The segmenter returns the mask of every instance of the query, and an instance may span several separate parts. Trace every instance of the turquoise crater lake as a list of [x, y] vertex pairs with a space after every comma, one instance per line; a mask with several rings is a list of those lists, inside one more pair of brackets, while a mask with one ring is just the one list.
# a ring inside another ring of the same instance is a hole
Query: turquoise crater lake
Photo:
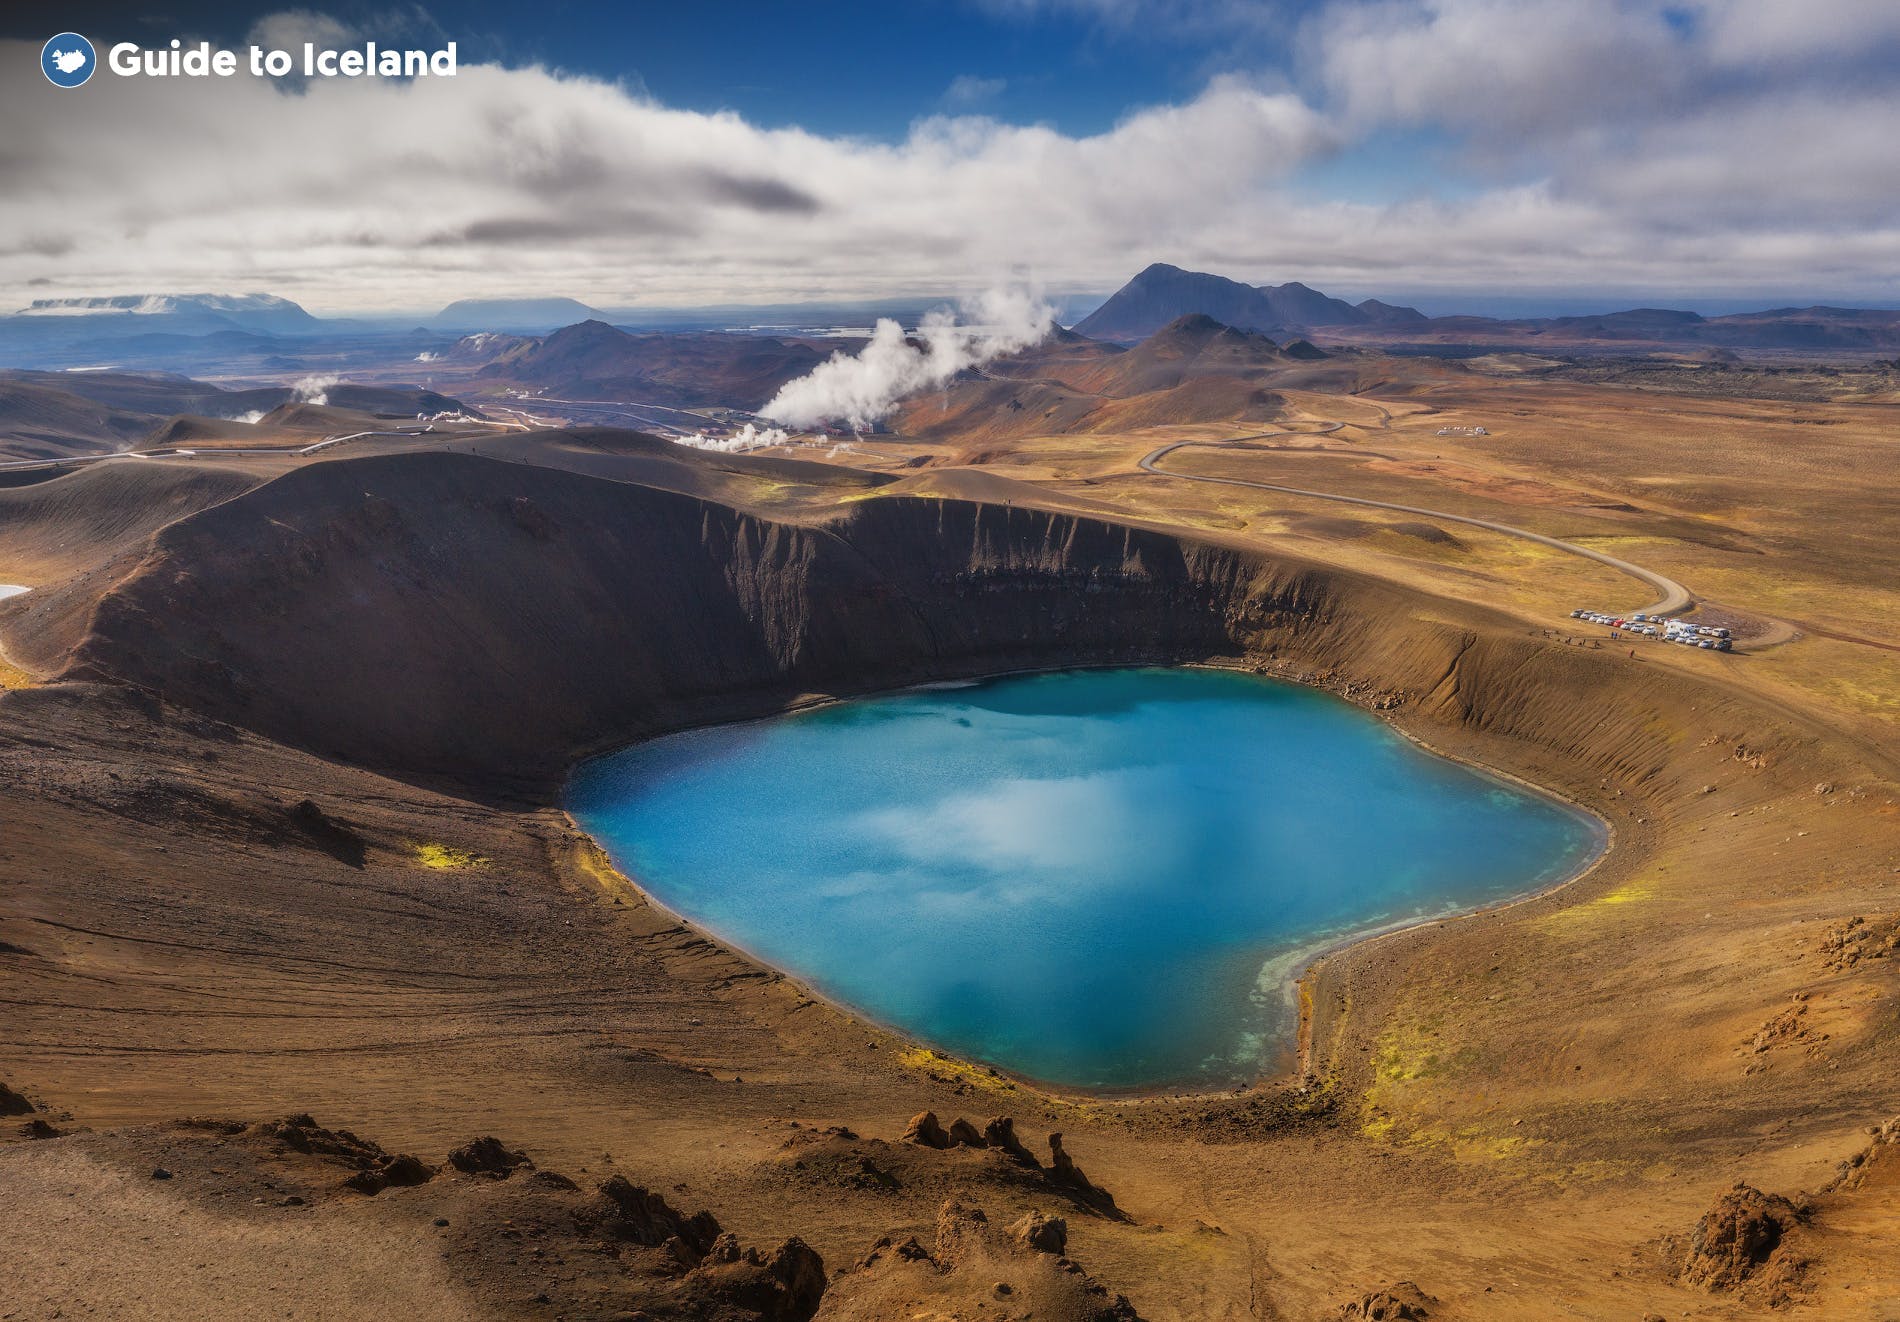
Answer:
[[1604, 844], [1599, 822], [1561, 803], [1422, 750], [1359, 709], [1312, 689], [1219, 671], [1133, 669], [1039, 674], [900, 693], [658, 739], [582, 765], [569, 787], [569, 811], [662, 904], [866, 1015], [949, 1051], [1055, 1085], [1101, 1089], [1236, 1084], [1284, 1058], [1296, 1025], [1288, 982], [1317, 948], [1387, 925], [1489, 904], [1544, 888], [1580, 871]]

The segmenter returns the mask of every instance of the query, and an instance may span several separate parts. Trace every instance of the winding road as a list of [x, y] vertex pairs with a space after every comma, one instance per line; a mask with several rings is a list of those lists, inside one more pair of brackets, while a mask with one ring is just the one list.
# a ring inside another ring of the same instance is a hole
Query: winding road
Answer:
[[202, 449], [183, 447], [151, 451], [126, 451], [45, 459], [0, 462], [0, 472], [76, 466], [112, 460], [156, 461], [171, 458], [254, 456], [307, 456], [348, 441], [373, 436], [412, 437], [427, 434], [434, 430], [433, 423], [412, 429], [368, 430], [326, 438], [304, 446], [207, 447]]
[[1332, 434], [1347, 425], [1336, 420], [1311, 431], [1273, 431], [1214, 441], [1183, 440], [1156, 448], [1138, 461], [1138, 467], [1149, 474], [1181, 480], [1255, 489], [1421, 516], [1463, 524], [1523, 539], [1600, 563], [1643, 582], [1662, 595], [1644, 610], [1651, 615], [1669, 615], [1682, 612], [1695, 604], [1695, 598], [1683, 584], [1637, 564], [1579, 545], [1503, 523], [1432, 509], [1269, 483], [1166, 471], [1157, 465], [1167, 455], [1186, 448], [1235, 449], [1272, 452], [1275, 447], [1250, 444], [1277, 437]]

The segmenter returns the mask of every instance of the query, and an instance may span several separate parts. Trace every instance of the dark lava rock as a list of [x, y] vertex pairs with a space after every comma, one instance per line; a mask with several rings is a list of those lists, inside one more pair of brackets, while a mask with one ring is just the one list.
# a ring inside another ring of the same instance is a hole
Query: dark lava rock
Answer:
[[0, 1082], [0, 1117], [31, 1114], [39, 1108], [21, 1093]]
[[689, 1217], [675, 1210], [661, 1196], [616, 1174], [600, 1185], [598, 1198], [575, 1213], [576, 1221], [596, 1233], [655, 1248], [676, 1240], [689, 1251], [693, 1263], [708, 1254], [721, 1234], [720, 1224], [709, 1212], [701, 1211]]
[[688, 1274], [681, 1283], [681, 1300], [698, 1315], [712, 1316], [718, 1310], [743, 1309], [765, 1322], [807, 1322], [816, 1312], [829, 1284], [821, 1256], [797, 1237], [790, 1237], [766, 1255], [755, 1249], [741, 1251], [734, 1236], [720, 1235], [700, 1265]]
[[953, 1146], [958, 1146], [982, 1149], [989, 1147], [989, 1142], [973, 1123], [962, 1117], [958, 1117], [952, 1124], [948, 1132], [949, 1143]]
[[1107, 1216], [1119, 1219], [1123, 1216], [1114, 1199], [1106, 1190], [1092, 1183], [1064, 1149], [1061, 1132], [1053, 1132], [1047, 1137], [1053, 1158], [1047, 1176], [1051, 1183], [1070, 1192], [1081, 1202]]
[[450, 1152], [447, 1159], [449, 1164], [462, 1173], [483, 1175], [498, 1179], [507, 1177], [520, 1168], [534, 1169], [534, 1162], [524, 1153], [508, 1149], [497, 1139], [491, 1136], [484, 1136]]
[[1022, 1143], [1015, 1133], [1013, 1119], [1008, 1116], [990, 1119], [982, 1133], [987, 1146], [1000, 1150], [1013, 1160], [1031, 1169], [1040, 1169], [1040, 1162]]
[[284, 1150], [320, 1158], [352, 1169], [342, 1182], [343, 1187], [372, 1197], [388, 1187], [420, 1185], [433, 1178], [437, 1170], [412, 1154], [389, 1154], [373, 1141], [362, 1139], [349, 1130], [330, 1130], [319, 1125], [305, 1112], [253, 1127], [250, 1132]]
[[360, 835], [330, 817], [311, 799], [303, 799], [288, 812], [290, 824], [301, 835], [324, 852], [349, 866], [360, 868], [366, 864], [367, 844]]
[[436, 1170], [411, 1154], [396, 1154], [377, 1157], [343, 1181], [344, 1187], [372, 1196], [389, 1187], [409, 1187], [425, 1183], [435, 1176]]

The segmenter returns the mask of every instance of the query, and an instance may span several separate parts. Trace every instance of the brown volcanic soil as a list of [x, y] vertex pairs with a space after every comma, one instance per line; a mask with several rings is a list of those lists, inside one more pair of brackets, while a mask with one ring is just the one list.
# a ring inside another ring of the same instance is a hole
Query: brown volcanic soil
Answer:
[[0, 378], [0, 460], [32, 460], [64, 457], [73, 454], [109, 453], [141, 443], [151, 424], [150, 417], [106, 405], [38, 383]]
[[[267, 386], [230, 390], [177, 375], [116, 372], [56, 372], [0, 370], [0, 460], [43, 460], [167, 446], [267, 445], [281, 442], [280, 434], [312, 439], [312, 433], [344, 432], [378, 426], [376, 418], [414, 419], [418, 413], [433, 414], [464, 409], [455, 399], [408, 384], [374, 385], [339, 383], [329, 387], [324, 406], [295, 402], [291, 386]], [[256, 424], [236, 420], [253, 414], [262, 415]]]
[[491, 382], [530, 385], [549, 395], [583, 399], [625, 400], [672, 406], [721, 405], [755, 410], [769, 400], [783, 384], [806, 374], [829, 356], [832, 344], [740, 334], [627, 333], [597, 320], [564, 327], [541, 339], [524, 341], [481, 368], [478, 377]]
[[[1740, 1315], [1753, 1296], [1707, 1292], [1680, 1245], [1736, 1180], [1787, 1197], [1825, 1185], [1894, 1109], [1890, 1069], [1900, 968], [1881, 936], [1900, 909], [1900, 784], [1863, 743], [1719, 670], [1640, 665], [1536, 635], [1508, 615], [1222, 535], [1181, 536], [1070, 511], [1062, 494], [1011, 482], [1011, 504], [884, 493], [868, 477], [706, 461], [645, 448], [527, 437], [522, 443], [314, 462], [115, 545], [124, 570], [67, 591], [85, 625], [59, 683], [0, 695], [0, 970], [7, 992], [0, 1075], [65, 1136], [0, 1149], [0, 1272], [30, 1309], [144, 1317], [166, 1295], [193, 1315], [255, 1316], [274, 1287], [339, 1315], [658, 1316], [765, 1264], [694, 1255], [670, 1265], [579, 1209], [615, 1171], [687, 1214], [704, 1207], [762, 1257], [795, 1235], [840, 1269], [891, 1246], [835, 1286], [824, 1316], [1010, 1315], [1008, 1284], [1042, 1316], [1098, 1316], [1121, 1293], [1147, 1318], [1337, 1317], [1411, 1299], [1435, 1318]], [[1447, 751], [1509, 769], [1593, 807], [1616, 831], [1615, 849], [1587, 879], [1544, 899], [1351, 947], [1309, 980], [1308, 1076], [1225, 1096], [1114, 1102], [1049, 1097], [866, 1028], [649, 906], [551, 806], [564, 766], [581, 753], [648, 733], [836, 694], [1017, 667], [1138, 660], [1239, 663], [1334, 689]], [[254, 1121], [303, 1110], [428, 1163], [487, 1133], [581, 1187], [438, 1177], [371, 1196], [336, 1189], [351, 1169], [256, 1152], [230, 1133], [169, 1124], [205, 1112]], [[1893, 1181], [1866, 1176], [1815, 1201], [1792, 1305], [1832, 1317], [1887, 1317], [1896, 1292]], [[1127, 1216], [1115, 1221], [1003, 1152], [904, 1144], [905, 1119], [924, 1109], [975, 1120], [1011, 1115], [1041, 1168], [1051, 1130]], [[993, 1230], [1034, 1211], [1064, 1217], [1075, 1274], [972, 1231], [945, 1199], [982, 1206]], [[17, 606], [0, 624], [10, 651], [54, 648]], [[81, 527], [79, 507], [37, 525]]]
[[1064, 332], [1045, 344], [1001, 360], [905, 405], [893, 421], [894, 432], [926, 441], [951, 437], [966, 443], [985, 444], [1051, 434], [1133, 432], [1152, 427], [1239, 420], [1264, 423], [1278, 417], [1285, 400], [1270, 387], [1290, 365], [1302, 381], [1316, 369], [1311, 364], [1296, 364], [1267, 336], [1232, 329], [1201, 315], [1182, 317], [1127, 351]]

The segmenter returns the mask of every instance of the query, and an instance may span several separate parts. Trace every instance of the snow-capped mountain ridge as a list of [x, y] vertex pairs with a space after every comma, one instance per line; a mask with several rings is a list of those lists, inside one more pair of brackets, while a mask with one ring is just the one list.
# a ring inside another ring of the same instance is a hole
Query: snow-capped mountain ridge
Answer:
[[40, 316], [131, 315], [168, 315], [198, 312], [217, 314], [244, 313], [265, 313], [309, 317], [308, 313], [291, 300], [268, 294], [233, 295], [198, 293], [194, 294], [136, 294], [115, 296], [36, 299], [18, 315]]

